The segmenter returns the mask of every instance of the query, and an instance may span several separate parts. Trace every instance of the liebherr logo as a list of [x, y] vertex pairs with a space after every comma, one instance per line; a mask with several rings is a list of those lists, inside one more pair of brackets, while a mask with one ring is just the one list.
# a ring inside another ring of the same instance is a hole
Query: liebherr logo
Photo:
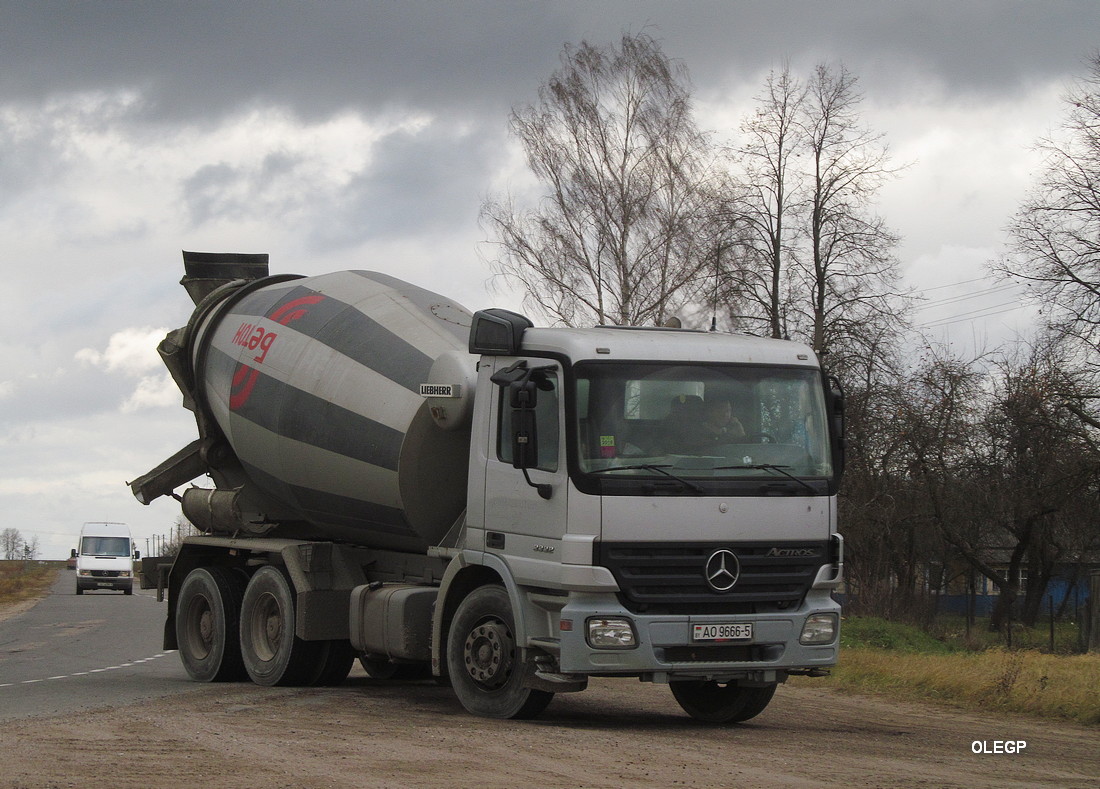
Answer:
[[784, 548], [774, 547], [765, 554], [765, 557], [776, 558], [802, 558], [819, 556], [817, 548]]

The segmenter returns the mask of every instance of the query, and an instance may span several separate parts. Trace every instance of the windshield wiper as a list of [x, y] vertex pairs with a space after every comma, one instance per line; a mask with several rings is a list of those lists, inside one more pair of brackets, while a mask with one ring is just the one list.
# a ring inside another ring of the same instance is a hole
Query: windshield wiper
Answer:
[[699, 495], [705, 495], [704, 489], [692, 482], [666, 470], [674, 466], [671, 464], [638, 464], [632, 465], [613, 466], [594, 470], [590, 473], [596, 474], [621, 470], [648, 470], [655, 471], [675, 480]]
[[812, 493], [816, 495], [817, 491], [808, 483], [800, 478], [795, 476], [787, 471], [790, 466], [783, 466], [772, 464], [754, 464], [752, 465], [736, 465], [715, 467], [715, 470], [761, 470], [776, 471], [804, 487]]

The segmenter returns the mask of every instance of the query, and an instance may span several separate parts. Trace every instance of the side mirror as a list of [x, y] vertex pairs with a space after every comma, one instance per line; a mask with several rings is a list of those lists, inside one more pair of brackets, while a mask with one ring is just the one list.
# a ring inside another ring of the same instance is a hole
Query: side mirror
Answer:
[[521, 469], [528, 484], [537, 489], [541, 498], [550, 499], [552, 495], [552, 486], [546, 483], [536, 484], [530, 478], [528, 468], [537, 468], [539, 461], [537, 427], [535, 409], [538, 399], [538, 389], [552, 390], [552, 384], [546, 375], [546, 368], [528, 368], [525, 360], [519, 361], [490, 377], [494, 384], [508, 389], [508, 405], [511, 410], [511, 434], [512, 464], [514, 468]]
[[534, 409], [537, 404], [537, 396], [538, 386], [535, 380], [530, 375], [523, 379], [509, 384], [509, 401], [512, 408], [525, 410]]
[[76, 558], [77, 556], [77, 551], [75, 548], [71, 549], [70, 558]]
[[827, 379], [826, 395], [831, 432], [834, 457], [834, 467], [838, 478], [843, 474], [845, 463], [846, 446], [845, 427], [845, 396], [839, 380], [835, 376], [829, 375]]
[[839, 438], [845, 437], [845, 411], [844, 396], [842, 392], [838, 390], [834, 390], [832, 394], [833, 407], [831, 416], [833, 423], [833, 428], [835, 435]]
[[141, 555], [139, 550], [135, 550], [133, 554], [133, 559], [136, 561], [141, 559]]

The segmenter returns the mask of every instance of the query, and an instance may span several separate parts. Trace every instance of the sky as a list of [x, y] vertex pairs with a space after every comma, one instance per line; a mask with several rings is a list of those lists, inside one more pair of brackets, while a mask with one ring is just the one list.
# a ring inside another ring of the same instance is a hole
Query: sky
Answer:
[[0, 0], [0, 267], [6, 292], [0, 344], [0, 526], [38, 539], [41, 558], [66, 557], [84, 521], [128, 522], [143, 553], [174, 527], [179, 507], [167, 498], [142, 507], [125, 485], [195, 438], [194, 422], [160, 364], [154, 349], [167, 330], [186, 324], [192, 304], [179, 284], [182, 249], [270, 253], [272, 273], [316, 274], [348, 268], [382, 271], [443, 294], [473, 310], [493, 306], [522, 309], [520, 295], [493, 281], [477, 212], [488, 194], [531, 194], [533, 183], [506, 123], [511, 108], [533, 103], [568, 43], [607, 44], [643, 30], [690, 71], [698, 126], [731, 143], [768, 73], [789, 63], [794, 74], [807, 74], [817, 63], [842, 64], [859, 78], [865, 123], [884, 135], [894, 162], [907, 168], [881, 191], [877, 210], [903, 239], [897, 251], [906, 282], [926, 299], [914, 318], [926, 338], [964, 350], [988, 349], [1027, 335], [1038, 319], [1020, 287], [995, 281], [986, 266], [1003, 252], [1005, 225], [1028, 191], [1040, 162], [1033, 143], [1059, 129], [1064, 95], [1100, 46], [1100, 3], [1090, 0], [1015, 2], [984, 0], [749, 1], [454, 0], [86, 2]]

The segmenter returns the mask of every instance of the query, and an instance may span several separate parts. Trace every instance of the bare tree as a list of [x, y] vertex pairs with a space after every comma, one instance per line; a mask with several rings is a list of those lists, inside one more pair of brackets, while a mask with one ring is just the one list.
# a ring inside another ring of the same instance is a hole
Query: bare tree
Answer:
[[991, 623], [998, 630], [1017, 614], [1017, 603], [1024, 598], [1019, 614], [1024, 622], [1033, 625], [1055, 565], [1076, 562], [1095, 544], [1098, 520], [1095, 508], [1100, 481], [1100, 468], [1088, 443], [1081, 441], [1077, 421], [1056, 394], [1058, 364], [1043, 345], [1032, 345], [990, 360], [963, 360], [935, 351], [904, 385], [897, 425], [908, 455], [909, 473], [897, 476], [897, 489], [912, 492], [904, 511], [950, 547], [950, 553], [996, 584], [999, 592]]
[[793, 253], [790, 237], [798, 232], [797, 202], [799, 198], [802, 176], [793, 162], [803, 144], [802, 128], [799, 123], [806, 95], [806, 87], [792, 75], [788, 64], [781, 73], [769, 73], [763, 92], [756, 99], [757, 109], [740, 126], [744, 142], [736, 154], [744, 184], [740, 191], [739, 212], [747, 234], [745, 245], [739, 250], [745, 258], [739, 291], [744, 294], [744, 303], [739, 307], [741, 323], [761, 322], [770, 337], [780, 338], [784, 336], [789, 297], [788, 260]]
[[623, 37], [619, 47], [596, 47], [586, 42], [564, 48], [561, 67], [540, 90], [538, 104], [513, 111], [510, 128], [525, 150], [527, 163], [546, 191], [536, 208], [521, 208], [511, 196], [488, 199], [481, 209], [482, 221], [494, 237], [499, 255], [490, 263], [496, 272], [523, 287], [528, 306], [567, 326], [590, 322], [636, 325], [662, 321], [686, 300], [714, 250], [707, 237], [708, 183], [707, 138], [694, 125], [685, 67], [668, 59], [651, 37], [641, 34]]
[[1066, 96], [1067, 112], [1060, 137], [1048, 137], [1037, 144], [1045, 159], [1034, 188], [1008, 226], [1011, 242], [1011, 255], [997, 265], [1001, 271], [1026, 282], [1044, 307], [1049, 324], [1064, 336], [1080, 341], [1080, 348], [1094, 367], [1100, 366], [1100, 52], [1091, 58], [1090, 71]]
[[40, 543], [39, 538], [36, 534], [30, 541], [24, 541], [22, 548], [22, 558], [29, 561], [37, 559], [40, 552]]
[[803, 134], [810, 161], [807, 230], [809, 249], [801, 265], [808, 294], [808, 309], [804, 310], [812, 346], [821, 353], [844, 351], [850, 355], [880, 341], [884, 332], [897, 336], [904, 325], [907, 302], [899, 287], [899, 271], [893, 251], [900, 239], [870, 210], [879, 188], [898, 171], [891, 167], [883, 136], [863, 127], [859, 109], [863, 97], [857, 90], [857, 78], [843, 67], [817, 66], [810, 80], [802, 107]]
[[7, 527], [0, 534], [0, 547], [6, 560], [12, 560], [22, 558], [22, 550], [24, 542], [23, 538], [18, 529]]

